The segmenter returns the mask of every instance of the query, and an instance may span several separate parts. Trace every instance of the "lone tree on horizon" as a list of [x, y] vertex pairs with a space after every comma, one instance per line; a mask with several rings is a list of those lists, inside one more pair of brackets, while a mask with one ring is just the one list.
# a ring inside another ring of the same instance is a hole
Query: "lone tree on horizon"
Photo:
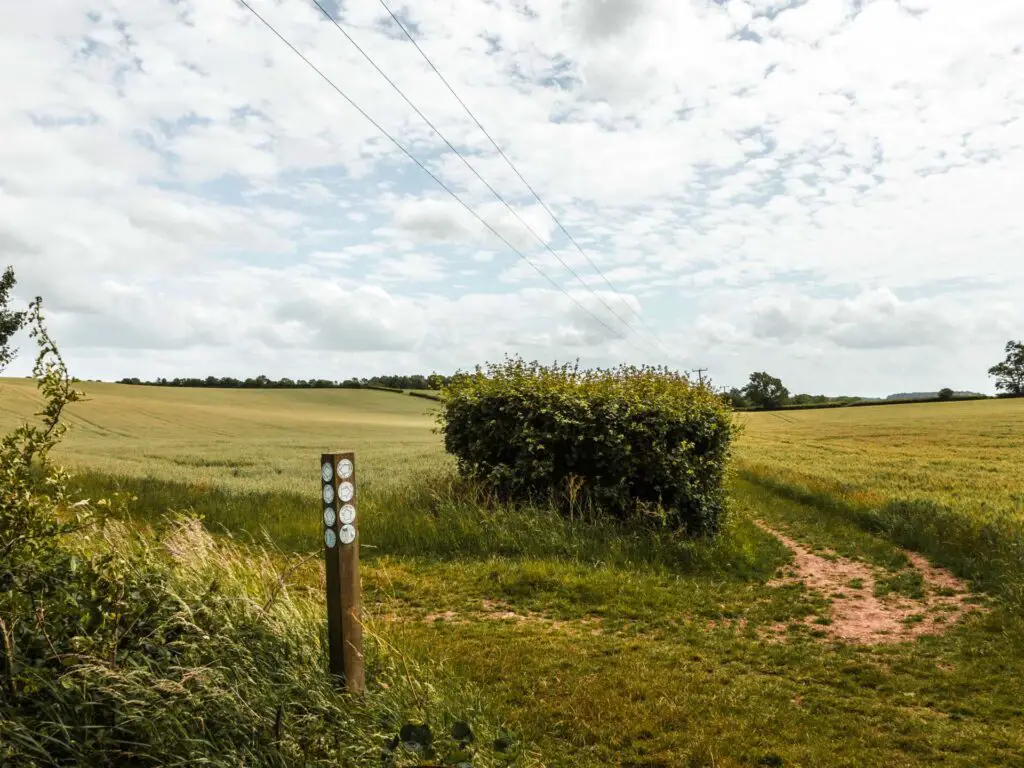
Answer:
[[1018, 341], [1008, 341], [1005, 347], [1006, 359], [1002, 362], [990, 368], [988, 374], [996, 378], [996, 389], [1012, 395], [1024, 395], [1024, 342]]
[[761, 409], [781, 407], [789, 400], [789, 391], [782, 383], [780, 379], [772, 376], [766, 372], [755, 372], [750, 375], [749, 383], [743, 388], [742, 393], [748, 402]]
[[25, 326], [26, 312], [10, 310], [11, 292], [16, 284], [16, 280], [13, 268], [8, 266], [0, 277], [0, 370], [4, 369], [9, 364], [16, 354], [16, 350], [10, 347], [11, 338]]

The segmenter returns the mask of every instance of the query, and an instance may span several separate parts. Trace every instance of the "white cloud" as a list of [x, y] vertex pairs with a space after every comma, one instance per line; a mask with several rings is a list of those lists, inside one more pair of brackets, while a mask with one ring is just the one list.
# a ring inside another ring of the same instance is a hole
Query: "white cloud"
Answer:
[[810, 0], [803, 4], [789, 7], [777, 16], [770, 28], [772, 33], [783, 38], [792, 38], [802, 43], [819, 44], [826, 38], [838, 31], [851, 15], [854, 9], [854, 3], [850, 0]]
[[641, 14], [643, 10], [643, 0], [583, 0], [578, 6], [579, 27], [584, 36], [600, 39], [614, 36], [630, 26]]
[[860, 349], [909, 347], [913, 346], [944, 347], [959, 341], [977, 325], [990, 323], [993, 318], [989, 312], [966, 312], [957, 303], [938, 299], [901, 300], [889, 289], [882, 288], [865, 291], [847, 299], [809, 299], [798, 296], [771, 296], [755, 300], [748, 311], [746, 332], [756, 338], [771, 339], [786, 343], [814, 339], [828, 340], [837, 346]]
[[380, 259], [374, 264], [374, 268], [370, 275], [370, 279], [386, 282], [399, 282], [411, 284], [436, 282], [444, 278], [446, 274], [443, 261], [434, 255], [413, 252], [394, 257]]
[[468, 237], [477, 230], [476, 222], [469, 213], [456, 202], [430, 199], [422, 200], [406, 200], [399, 204], [394, 214], [394, 223], [397, 228], [413, 237], [429, 242], [459, 241]]

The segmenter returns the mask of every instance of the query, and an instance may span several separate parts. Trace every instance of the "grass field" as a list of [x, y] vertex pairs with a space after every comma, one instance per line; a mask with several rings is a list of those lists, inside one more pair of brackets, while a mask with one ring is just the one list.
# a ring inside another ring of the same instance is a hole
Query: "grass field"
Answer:
[[837, 513], [906, 546], [925, 553], [989, 590], [1001, 594], [1024, 612], [1024, 398], [777, 413], [743, 414], [745, 431], [737, 452], [741, 476], [776, 493]]
[[936, 502], [972, 515], [1002, 516], [1008, 514], [1024, 518], [1024, 399], [992, 400], [826, 410], [740, 414], [739, 419], [746, 429], [737, 455], [747, 471], [799, 483], [844, 496], [849, 502], [876, 506], [894, 500]]
[[[733, 517], [719, 541], [692, 543], [595, 523], [559, 520], [543, 509], [482, 509], [455, 488], [425, 401], [382, 392], [251, 392], [139, 388], [89, 384], [90, 401], [76, 406], [63, 458], [82, 469], [78, 482], [91, 495], [119, 488], [138, 497], [132, 516], [154, 524], [168, 508], [199, 511], [213, 530], [254, 535], [263, 530], [288, 553], [318, 550], [317, 464], [321, 450], [352, 449], [358, 451], [365, 599], [375, 627], [414, 658], [444, 662], [549, 765], [712, 766], [1024, 765], [1024, 697], [1019, 672], [1024, 666], [1024, 625], [1011, 593], [981, 579], [966, 547], [977, 520], [1015, 536], [1024, 452], [1024, 400], [747, 415], [732, 492]], [[911, 638], [914, 626], [942, 626], [944, 589], [922, 578], [901, 547], [916, 531], [928, 553], [987, 589], [963, 600], [976, 608], [945, 631]], [[839, 641], [834, 631], [850, 594], [859, 590], [902, 601], [907, 609], [895, 636], [865, 643]], [[826, 593], [786, 576], [800, 566], [792, 551], [755, 520], [798, 541], [809, 557], [865, 573]], [[0, 428], [6, 429], [34, 407], [30, 382], [5, 380], [0, 383]], [[953, 545], [920, 527], [928, 509], [954, 528]], [[318, 568], [308, 564], [297, 577], [316, 584]], [[895, 526], [894, 516], [909, 509], [913, 525]], [[1021, 576], [1008, 562], [1000, 564], [1003, 580]], [[988, 551], [974, 551], [974, 560], [992, 559]], [[1012, 552], [992, 542], [1000, 558]]]
[[[69, 411], [70, 434], [60, 450], [78, 465], [110, 473], [194, 482], [208, 482], [233, 491], [286, 491], [305, 493], [316, 490], [319, 455], [323, 450], [342, 449], [358, 451], [362, 460], [360, 478], [362, 487], [392, 483], [395, 467], [416, 465], [430, 471], [444, 458], [430, 418], [425, 415], [430, 401], [386, 392], [347, 390], [234, 390], [165, 388], [104, 384], [86, 384], [87, 400]], [[0, 379], [0, 428], [5, 429], [33, 412], [39, 401], [32, 380]]]

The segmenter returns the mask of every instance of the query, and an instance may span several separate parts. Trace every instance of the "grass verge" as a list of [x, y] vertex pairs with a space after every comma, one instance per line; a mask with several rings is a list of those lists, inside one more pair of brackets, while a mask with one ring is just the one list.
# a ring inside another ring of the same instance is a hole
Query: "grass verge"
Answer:
[[[857, 646], [825, 640], [813, 621], [828, 621], [830, 599], [798, 584], [775, 585], [770, 579], [785, 569], [790, 554], [775, 538], [759, 530], [751, 520], [762, 519], [811, 546], [867, 562], [893, 576], [885, 588], [912, 596], [915, 587], [903, 574], [908, 562], [898, 546], [843, 514], [832, 514], [741, 478], [732, 487], [733, 516], [720, 541], [680, 542], [585, 521], [545, 520], [539, 510], [482, 510], [440, 493], [371, 499], [375, 520], [365, 523], [364, 598], [377, 626], [414, 664], [451, 671], [450, 690], [473, 692], [446, 709], [452, 715], [473, 700], [483, 722], [502, 723], [538, 752], [536, 759], [545, 766], [716, 766], [1011, 765], [1024, 754], [1018, 670], [1024, 663], [1024, 626], [1004, 604], [952, 626], [946, 634], [885, 646]], [[272, 538], [296, 525], [294, 518], [310, 519], [316, 536], [316, 502], [295, 497], [262, 503], [222, 496], [188, 498], [188, 488], [149, 481], [151, 504], [208, 511], [236, 534], [256, 532], [261, 508], [279, 510], [265, 527]], [[89, 482], [111, 482], [95, 475]]]
[[1013, 513], [996, 510], [976, 515], [932, 501], [891, 499], [873, 507], [844, 499], [841, 489], [785, 480], [744, 469], [740, 474], [744, 479], [777, 495], [813, 509], [818, 514], [847, 522], [926, 555], [974, 583], [977, 587], [1001, 596], [1018, 610], [1024, 609], [1024, 519]]
[[368, 618], [366, 644], [368, 677], [365, 697], [341, 695], [328, 675], [321, 589], [304, 560], [282, 563], [281, 554], [211, 537], [197, 521], [177, 517], [158, 526], [156, 533], [140, 534], [134, 527], [115, 520], [84, 529], [39, 568], [68, 567], [56, 593], [36, 595], [34, 631], [19, 614], [18, 601], [0, 600], [4, 616], [3, 688], [0, 692], [0, 764], [6, 765], [275, 766], [312, 765], [413, 766], [435, 759], [447, 764], [470, 759], [473, 765], [537, 765], [537, 760], [495, 716], [480, 688], [454, 676], [435, 660], [414, 660], [397, 648], [388, 627]]
[[[405, 646], [428, 658], [445, 658], [460, 675], [486, 688], [495, 702], [542, 751], [546, 765], [721, 766], [1008, 765], [1024, 755], [1019, 684], [1012, 670], [1024, 661], [1024, 626], [1005, 606], [968, 618], [942, 634], [884, 646], [860, 646], [824, 640], [806, 618], [827, 619], [830, 599], [798, 585], [772, 586], [766, 576], [732, 580], [713, 567], [677, 574], [520, 558], [448, 563], [390, 558], [378, 562], [379, 586], [402, 625]], [[900, 548], [887, 539], [740, 480], [733, 487], [736, 529], [743, 529], [754, 516], [791, 531], [807, 545], [851, 557], [898, 576], [907, 561]], [[757, 542], [764, 573], [783, 569], [788, 556], [767, 536]], [[781, 637], [770, 633], [781, 624]]]
[[[398, 481], [359, 496], [361, 537], [366, 558], [388, 555], [433, 559], [506, 557], [553, 558], [593, 565], [655, 568], [679, 573], [716, 570], [725, 578], [747, 578], [765, 573], [758, 549], [765, 543], [751, 526], [740, 526], [713, 540], [696, 540], [650, 528], [613, 524], [600, 520], [570, 520], [549, 508], [491, 504], [460, 488], [452, 476], [440, 476], [431, 484]], [[149, 477], [117, 476], [81, 469], [72, 479], [73, 492], [85, 498], [98, 498], [113, 494], [134, 499], [130, 514], [138, 524], [172, 511], [200, 517], [210, 530], [300, 553], [321, 550], [320, 503], [313, 492], [308, 497], [292, 492], [266, 491], [235, 492], [209, 483], [185, 483]]]

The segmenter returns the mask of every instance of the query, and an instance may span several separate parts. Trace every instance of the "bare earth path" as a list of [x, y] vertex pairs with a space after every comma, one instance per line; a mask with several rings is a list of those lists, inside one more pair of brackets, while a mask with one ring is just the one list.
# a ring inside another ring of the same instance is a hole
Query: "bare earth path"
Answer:
[[778, 539], [793, 552], [794, 560], [789, 574], [773, 581], [772, 586], [799, 583], [831, 600], [830, 624], [814, 626], [833, 639], [855, 644], [874, 644], [903, 642], [921, 635], [942, 633], [969, 611], [980, 608], [966, 601], [970, 597], [968, 586], [947, 570], [931, 565], [924, 557], [912, 552], [905, 552], [913, 568], [920, 573], [924, 586], [922, 599], [916, 599], [893, 593], [879, 597], [875, 592], [879, 579], [887, 574], [884, 570], [828, 552], [816, 554], [805, 546], [761, 521], [755, 521], [760, 528]]

